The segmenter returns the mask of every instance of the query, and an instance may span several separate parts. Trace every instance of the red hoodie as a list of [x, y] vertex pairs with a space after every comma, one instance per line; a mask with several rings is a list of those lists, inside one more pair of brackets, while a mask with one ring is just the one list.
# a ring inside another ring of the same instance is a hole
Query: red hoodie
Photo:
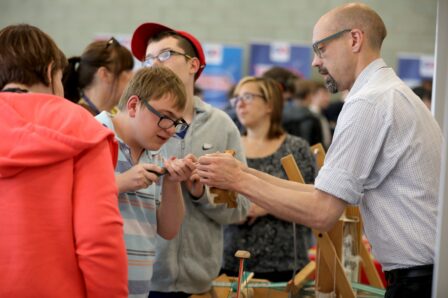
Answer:
[[83, 108], [59, 97], [45, 94], [28, 94], [0, 93], [0, 297], [127, 297], [127, 263], [123, 233], [123, 224], [118, 210], [117, 189], [114, 178], [114, 167], [117, 157], [117, 149], [113, 133], [102, 126]]

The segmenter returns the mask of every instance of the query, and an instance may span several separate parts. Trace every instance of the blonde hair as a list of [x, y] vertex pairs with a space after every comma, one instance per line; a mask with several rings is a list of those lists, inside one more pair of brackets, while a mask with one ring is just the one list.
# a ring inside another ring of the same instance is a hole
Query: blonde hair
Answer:
[[130, 81], [119, 102], [118, 107], [121, 110], [125, 109], [128, 99], [133, 95], [137, 96], [142, 100], [150, 101], [153, 100], [157, 100], [166, 95], [171, 95], [174, 100], [174, 107], [180, 110], [184, 109], [187, 101], [187, 97], [185, 87], [183, 83], [173, 71], [163, 66], [157, 66], [153, 67], [140, 69], [133, 77]]
[[[272, 108], [272, 112], [270, 115], [270, 125], [268, 133], [268, 139], [273, 139], [277, 138], [283, 134], [284, 130], [282, 126], [283, 100], [283, 95], [281, 87], [279, 83], [274, 80], [269, 78], [257, 77], [249, 77], [244, 78], [240, 80], [238, 84], [236, 85], [234, 93], [236, 95], [243, 85], [250, 83], [254, 83], [258, 86], [259, 91], [264, 98], [268, 105]], [[247, 133], [243, 132], [243, 136]]]

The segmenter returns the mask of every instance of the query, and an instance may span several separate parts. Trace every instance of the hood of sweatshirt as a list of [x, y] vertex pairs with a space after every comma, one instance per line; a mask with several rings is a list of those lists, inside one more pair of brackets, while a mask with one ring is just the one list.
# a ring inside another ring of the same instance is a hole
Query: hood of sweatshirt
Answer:
[[[114, 136], [112, 132], [100, 124], [83, 108], [60, 97], [52, 95], [36, 93], [19, 94], [15, 93], [0, 93], [0, 178], [11, 177], [30, 167], [38, 167], [52, 164], [73, 158], [107, 138], [114, 143]], [[117, 157], [116, 146], [112, 146], [112, 156], [114, 165]]]

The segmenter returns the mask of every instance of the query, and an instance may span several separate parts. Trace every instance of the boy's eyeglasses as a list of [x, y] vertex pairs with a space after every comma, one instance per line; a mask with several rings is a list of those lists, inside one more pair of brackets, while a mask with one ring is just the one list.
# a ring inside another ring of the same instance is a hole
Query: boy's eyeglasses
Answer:
[[185, 131], [189, 126], [187, 122], [183, 119], [182, 118], [175, 120], [174, 120], [167, 116], [162, 114], [152, 107], [146, 100], [142, 100], [143, 103], [148, 110], [154, 114], [159, 117], [158, 126], [163, 129], [168, 129], [174, 126], [176, 129], [176, 133], [179, 133]]
[[164, 62], [168, 60], [173, 56], [176, 55], [180, 55], [186, 57], [187, 59], [191, 59], [194, 58], [188, 55], [187, 54], [172, 50], [165, 50], [155, 56], [148, 55], [145, 59], [143, 63], [144, 68], [145, 67], [152, 67], [154, 64], [156, 60], [157, 60], [163, 63]]
[[252, 102], [254, 98], [255, 97], [259, 97], [263, 99], [266, 97], [260, 94], [250, 93], [247, 92], [240, 96], [236, 95], [236, 96], [230, 99], [230, 103], [232, 107], [236, 107], [236, 106], [240, 100], [241, 101], [245, 104], [248, 104]]

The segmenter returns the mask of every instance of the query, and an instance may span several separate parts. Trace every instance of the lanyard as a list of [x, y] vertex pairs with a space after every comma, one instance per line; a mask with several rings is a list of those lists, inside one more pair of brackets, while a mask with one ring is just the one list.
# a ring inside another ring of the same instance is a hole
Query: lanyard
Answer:
[[82, 97], [87, 104], [93, 111], [97, 116], [100, 112], [99, 110], [88, 97], [84, 94], [82, 94]]

